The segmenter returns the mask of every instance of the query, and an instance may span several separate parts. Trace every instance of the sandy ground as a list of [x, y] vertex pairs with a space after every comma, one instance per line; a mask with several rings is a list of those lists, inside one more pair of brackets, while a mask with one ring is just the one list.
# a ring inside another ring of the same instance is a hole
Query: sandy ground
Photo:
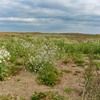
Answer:
[[[36, 79], [36, 74], [28, 73], [30, 72], [21, 71], [19, 75], [17, 75], [6, 81], [4, 81], [0, 82], [0, 94], [12, 94], [17, 95], [23, 97], [25, 97], [26, 100], [30, 100], [30, 96], [32, 96], [32, 95], [35, 91], [38, 92], [53, 91], [58, 92], [63, 95], [69, 97], [69, 100], [81, 100], [82, 88], [83, 90], [84, 85], [83, 72], [84, 72], [83, 68], [75, 66], [76, 65], [70, 64], [64, 64], [60, 63], [58, 64], [57, 65], [58, 69], [63, 71], [64, 73], [61, 79], [61, 80], [60, 84], [57, 84], [57, 85], [53, 87], [49, 87], [44, 85], [41, 85], [37, 84]], [[73, 88], [73, 92], [69, 94], [68, 94], [65, 92], [64, 91], [65, 87], [66, 88], [68, 87]]]

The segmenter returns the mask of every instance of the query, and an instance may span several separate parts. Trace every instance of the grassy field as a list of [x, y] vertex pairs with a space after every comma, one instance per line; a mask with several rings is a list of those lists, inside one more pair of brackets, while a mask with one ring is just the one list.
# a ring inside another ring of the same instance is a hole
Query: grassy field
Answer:
[[8, 32], [2, 33], [1, 31], [0, 36], [0, 100], [100, 100], [100, 35], [83, 34], [75, 33], [60, 34], [55, 34], [37, 33], [39, 32], [31, 33], [18, 33]]

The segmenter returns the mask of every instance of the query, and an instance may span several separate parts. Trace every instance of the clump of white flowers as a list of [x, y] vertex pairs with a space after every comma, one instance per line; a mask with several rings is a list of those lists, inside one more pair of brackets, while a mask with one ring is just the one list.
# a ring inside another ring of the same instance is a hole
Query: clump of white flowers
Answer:
[[46, 45], [43, 45], [43, 46], [37, 49], [36, 48], [36, 53], [34, 55], [30, 55], [29, 60], [30, 58], [30, 63], [31, 61], [31, 60], [37, 62], [42, 63], [40, 62], [45, 61], [46, 62], [55, 60], [55, 56], [57, 55], [57, 50], [58, 50], [57, 46], [53, 46], [53, 44], [51, 47]]
[[41, 69], [44, 67], [42, 66], [49, 66], [46, 64], [53, 64], [57, 59], [61, 58], [61, 57], [63, 54], [64, 50], [62, 49], [61, 51], [61, 49], [57, 44], [56, 46], [55, 42], [50, 39], [49, 40], [43, 37], [42, 39], [38, 38], [37, 40], [37, 37], [34, 37], [34, 39], [32, 41], [33, 44], [31, 45], [33, 45], [31, 51], [32, 49], [32, 53], [29, 53], [28, 56], [28, 64], [26, 60], [26, 66], [29, 66], [26, 68], [32, 71], [36, 72]]
[[10, 54], [4, 47], [0, 47], [0, 63], [5, 62], [5, 61], [10, 59]]
[[42, 38], [43, 41], [40, 42], [36, 44], [34, 44], [33, 49], [34, 54], [33, 55], [29, 55], [29, 61], [31, 62], [35, 62], [39, 63], [44, 62], [51, 62], [49, 63], [56, 61], [56, 59], [62, 54], [59, 53], [60, 47], [59, 47], [52, 41], [45, 38]]

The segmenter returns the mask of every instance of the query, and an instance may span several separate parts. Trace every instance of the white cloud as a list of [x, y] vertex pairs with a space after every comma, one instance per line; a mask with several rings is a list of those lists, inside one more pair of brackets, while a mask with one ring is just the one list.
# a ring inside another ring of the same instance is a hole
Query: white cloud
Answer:
[[23, 18], [11, 17], [6, 17], [8, 18], [4, 17], [0, 17], [0, 21], [16, 21], [29, 22], [33, 22], [37, 19], [33, 18]]

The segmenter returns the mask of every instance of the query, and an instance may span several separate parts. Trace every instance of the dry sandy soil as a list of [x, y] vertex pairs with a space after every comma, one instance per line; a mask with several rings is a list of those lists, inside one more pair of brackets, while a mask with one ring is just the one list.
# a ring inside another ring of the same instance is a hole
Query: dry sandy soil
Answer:
[[[71, 64], [57, 63], [57, 65], [56, 65], [58, 69], [63, 71], [63, 76], [62, 76], [60, 84], [57, 85], [53, 87], [50, 87], [42, 85], [37, 84], [36, 79], [37, 75], [35, 74], [31, 74], [33, 73], [26, 72], [22, 70], [19, 75], [17, 75], [13, 77], [12, 77], [6, 81], [4, 81], [0, 82], [0, 94], [10, 94], [17, 95], [23, 97], [25, 97], [26, 100], [30, 100], [30, 95], [31, 97], [34, 92], [40, 92], [51, 91], [58, 92], [63, 95], [69, 97], [69, 100], [81, 100], [81, 96], [84, 85], [84, 79], [83, 77], [84, 69], [80, 67], [75, 66], [77, 65]], [[74, 90], [69, 94], [64, 91], [65, 87], [66, 88], [71, 88]]]

